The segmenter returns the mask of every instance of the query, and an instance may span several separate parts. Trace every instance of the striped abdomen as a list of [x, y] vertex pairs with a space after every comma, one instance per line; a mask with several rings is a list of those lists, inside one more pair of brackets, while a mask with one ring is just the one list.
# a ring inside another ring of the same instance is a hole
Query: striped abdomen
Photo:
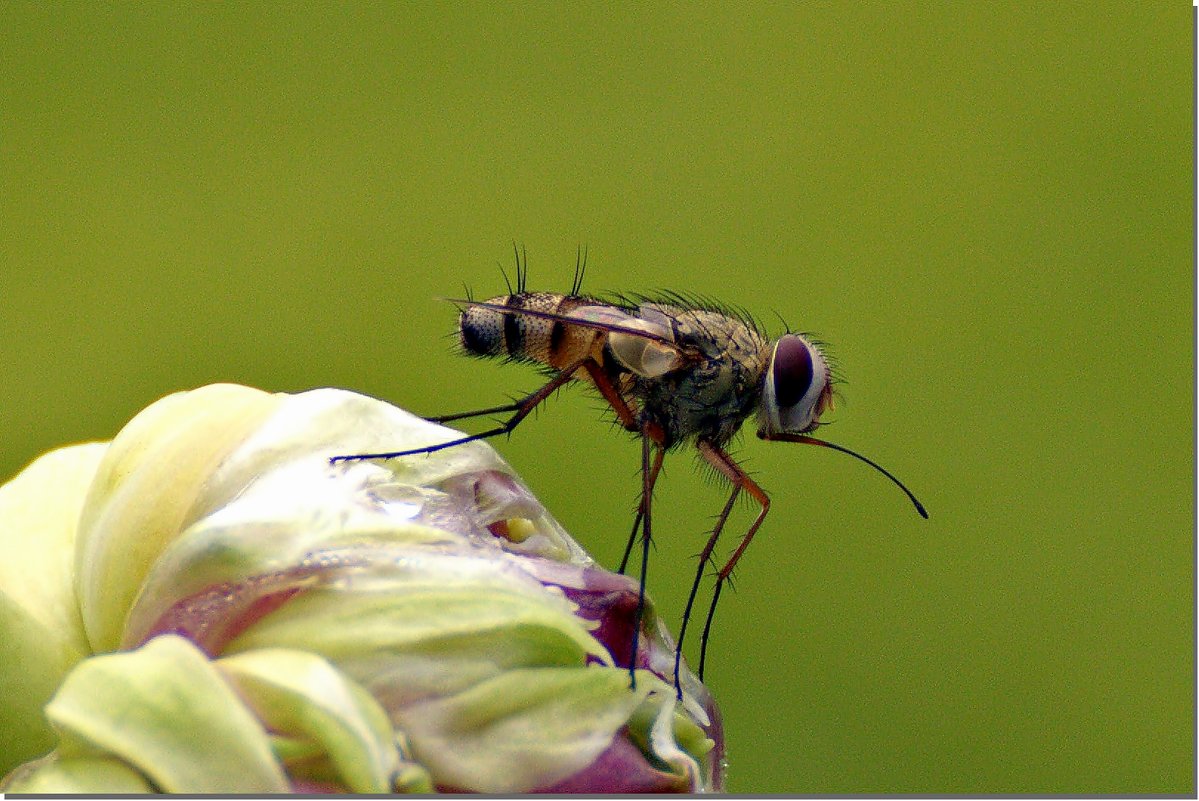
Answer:
[[606, 336], [604, 331], [571, 324], [563, 319], [552, 319], [520, 313], [525, 310], [568, 317], [573, 310], [581, 307], [607, 305], [593, 299], [552, 293], [534, 292], [492, 298], [483, 302], [489, 305], [504, 307], [507, 311], [481, 306], [469, 306], [462, 311], [459, 322], [461, 344], [469, 354], [539, 363], [559, 370], [589, 355], [601, 364], [603, 343]]

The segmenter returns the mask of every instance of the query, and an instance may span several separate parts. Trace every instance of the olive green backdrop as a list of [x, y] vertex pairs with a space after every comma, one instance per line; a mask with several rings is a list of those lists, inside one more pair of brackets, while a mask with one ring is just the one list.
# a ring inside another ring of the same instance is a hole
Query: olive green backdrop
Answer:
[[[926, 523], [882, 477], [836, 453], [746, 438], [737, 448], [775, 503], [716, 619], [709, 678], [727, 716], [730, 789], [741, 792], [1194, 793], [1194, 407], [1192, 19], [1190, 4], [501, 4], [6, 4], [0, 5], [0, 348], [4, 364], [0, 466], [5, 477], [56, 444], [109, 436], [161, 394], [220, 380], [290, 391], [331, 384], [361, 390], [425, 414], [493, 404], [538, 384], [532, 370], [463, 359], [454, 353], [455, 310], [437, 297], [499, 294], [513, 239], [527, 246], [533, 288], [567, 289], [579, 244], [588, 245], [591, 289], [680, 289], [713, 295], [824, 338], [849, 381], [827, 437], [875, 458], [903, 478], [931, 510]], [[598, 401], [572, 388], [499, 447], [565, 524], [607, 565], [617, 561], [636, 501], [638, 447], [604, 423]], [[703, 533], [726, 496], [683, 451], [670, 460], [659, 491], [650, 586], [664, 614], [676, 622]]]

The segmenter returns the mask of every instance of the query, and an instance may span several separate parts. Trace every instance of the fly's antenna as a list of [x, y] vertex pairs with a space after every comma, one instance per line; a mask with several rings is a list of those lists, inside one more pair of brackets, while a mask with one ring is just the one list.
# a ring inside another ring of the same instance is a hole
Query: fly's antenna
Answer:
[[586, 245], [581, 245], [577, 247], [576, 266], [570, 293], [571, 296], [578, 296], [581, 291], [582, 284], [586, 269], [588, 251]]
[[876, 462], [854, 451], [827, 441], [813, 438], [802, 434], [791, 434], [785, 433], [767, 434], [759, 433], [759, 437], [771, 441], [783, 441], [814, 445], [832, 449], [849, 455], [869, 465], [889, 479], [904, 492], [923, 518], [928, 519], [929, 515], [922, 504], [906, 486], [895, 476]]

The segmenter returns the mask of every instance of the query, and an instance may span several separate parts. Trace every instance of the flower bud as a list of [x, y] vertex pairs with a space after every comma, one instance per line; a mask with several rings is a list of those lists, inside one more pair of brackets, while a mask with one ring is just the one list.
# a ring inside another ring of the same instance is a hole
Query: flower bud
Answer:
[[[633, 688], [627, 669], [637, 601], [637, 583], [599, 568], [558, 524], [493, 449], [481, 442], [393, 460], [330, 463], [331, 456], [436, 444], [456, 434], [374, 399], [336, 389], [277, 396], [229, 384], [166, 397], [139, 415], [109, 444], [71, 448], [42, 458], [0, 491], [0, 542], [26, 557], [23, 570], [0, 566], [0, 640], [8, 650], [0, 675], [7, 686], [32, 688], [26, 697], [0, 701], [0, 737], [25, 736], [17, 755], [28, 760], [58, 741], [50, 755], [14, 771], [5, 782], [8, 792], [432, 792], [692, 792], [719, 789], [722, 775], [720, 722], [712, 698], [688, 670], [681, 676], [682, 701], [671, 682], [674, 644], [647, 602]], [[33, 713], [50, 695], [58, 687], [41, 721]]]

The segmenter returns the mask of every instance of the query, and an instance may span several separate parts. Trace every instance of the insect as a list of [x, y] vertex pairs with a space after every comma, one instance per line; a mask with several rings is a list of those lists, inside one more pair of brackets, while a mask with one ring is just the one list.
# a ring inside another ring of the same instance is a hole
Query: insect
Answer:
[[539, 365], [550, 377], [541, 388], [514, 403], [429, 419], [443, 423], [485, 415], [512, 414], [503, 424], [479, 433], [417, 449], [333, 457], [332, 461], [383, 459], [428, 453], [511, 432], [555, 391], [573, 380], [588, 382], [600, 393], [625, 429], [638, 435], [641, 442], [641, 495], [633, 527], [619, 570], [623, 573], [640, 534], [640, 586], [629, 669], [633, 681], [652, 532], [652, 495], [666, 452], [690, 444], [733, 488], [704, 546], [685, 607], [675, 655], [674, 678], [677, 691], [684, 636], [706, 568], [716, 565], [712, 555], [738, 497], [744, 491], [759, 507], [758, 513], [727, 560], [718, 569], [701, 639], [698, 675], [703, 678], [710, 631], [721, 591], [771, 508], [768, 496], [725, 449], [749, 417], [756, 416], [759, 439], [817, 445], [851, 455], [882, 473], [904, 492], [924, 518], [929, 516], [922, 505], [900, 480], [872, 460], [844, 447], [810, 436], [833, 405], [833, 375], [819, 344], [805, 335], [788, 332], [771, 341], [747, 313], [670, 292], [654, 297], [620, 296], [607, 300], [580, 294], [586, 259], [581, 252], [569, 294], [527, 291], [527, 261], [518, 250], [515, 288], [508, 282], [508, 294], [481, 301], [460, 300], [459, 339], [466, 354]]

